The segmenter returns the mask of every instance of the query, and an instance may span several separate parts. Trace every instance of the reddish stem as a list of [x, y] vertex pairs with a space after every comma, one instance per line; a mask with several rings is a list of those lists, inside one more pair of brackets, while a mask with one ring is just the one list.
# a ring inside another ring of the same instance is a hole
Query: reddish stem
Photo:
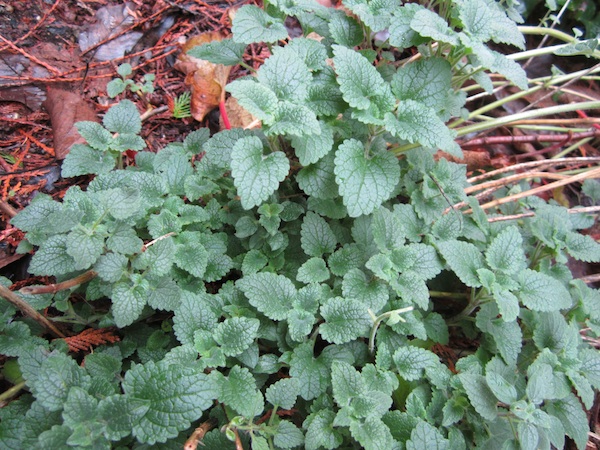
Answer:
[[219, 110], [224, 123], [225, 129], [230, 130], [231, 129], [231, 125], [227, 114], [225, 105], [225, 101], [222, 99], [219, 103]]

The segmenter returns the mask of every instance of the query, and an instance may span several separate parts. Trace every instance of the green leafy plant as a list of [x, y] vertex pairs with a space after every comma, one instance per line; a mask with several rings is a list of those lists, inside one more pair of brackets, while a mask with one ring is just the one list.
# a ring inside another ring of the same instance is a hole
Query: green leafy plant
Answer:
[[110, 81], [107, 85], [107, 93], [110, 98], [114, 98], [126, 91], [128, 89], [134, 93], [140, 93], [141, 95], [154, 93], [154, 88], [153, 83], [155, 78], [155, 74], [146, 74], [143, 78], [143, 83], [136, 83], [132, 80], [128, 78], [133, 72], [132, 66], [128, 63], [123, 63], [116, 69], [121, 78], [117, 78]]
[[[600, 261], [600, 245], [579, 231], [593, 225], [593, 215], [578, 214], [534, 196], [498, 206], [490, 216], [465, 190], [468, 186], [465, 166], [434, 157], [437, 148], [459, 157], [462, 151], [453, 138], [474, 128], [455, 128], [467, 118], [465, 84], [470, 78], [484, 87], [494, 87], [486, 70], [498, 72], [520, 87], [527, 88], [527, 78], [517, 62], [487, 47], [489, 40], [523, 47], [523, 38], [513, 20], [517, 13], [488, 0], [440, 1], [437, 13], [417, 3], [346, 1], [347, 12], [299, 0], [240, 8], [233, 21], [233, 37], [191, 50], [192, 55], [228, 65], [240, 63], [246, 44], [266, 41], [273, 53], [253, 76], [233, 81], [226, 89], [263, 124], [259, 130], [225, 130], [211, 137], [203, 128], [155, 153], [143, 151], [140, 116], [134, 104], [124, 99], [106, 113], [103, 124], [80, 123], [77, 128], [88, 143], [74, 148], [64, 162], [63, 176], [96, 174], [86, 190], [72, 186], [60, 202], [40, 193], [11, 223], [27, 233], [19, 251], [35, 249], [29, 269], [32, 274], [51, 276], [70, 289], [33, 296], [31, 287], [20, 294], [35, 311], [51, 307], [57, 321], [73, 324], [73, 330], [117, 326], [124, 337], [120, 343], [99, 346], [79, 364], [61, 339], [46, 341], [38, 324], [17, 314], [13, 303], [1, 302], [0, 348], [21, 370], [11, 376], [30, 391], [0, 410], [0, 434], [4, 448], [178, 448], [199, 429], [205, 449], [367, 448], [562, 448], [567, 435], [583, 450], [587, 439], [586, 413], [600, 384], [600, 355], [581, 338], [581, 326], [596, 337], [600, 331], [600, 294], [572, 276], [566, 264], [568, 256], [584, 261]], [[458, 337], [477, 341], [454, 362], [439, 357], [439, 350]], [[285, 17], [296, 16], [305, 36], [286, 41]], [[134, 166], [119, 169], [121, 151], [138, 149]], [[598, 201], [598, 183], [585, 183], [584, 194]], [[403, 50], [415, 47], [420, 57], [405, 57]], [[509, 187], [496, 191], [497, 198], [510, 194]], [[523, 180], [514, 190], [528, 188]], [[306, 37], [315, 31], [321, 40]]]

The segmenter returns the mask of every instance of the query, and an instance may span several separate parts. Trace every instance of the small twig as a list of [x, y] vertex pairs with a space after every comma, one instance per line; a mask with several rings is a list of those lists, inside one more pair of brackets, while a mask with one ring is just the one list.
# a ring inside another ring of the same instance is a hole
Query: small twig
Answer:
[[142, 252], [146, 251], [147, 249], [148, 248], [153, 245], [157, 242], [171, 236], [173, 236], [177, 233], [173, 232], [170, 232], [153, 240], [143, 245], [142, 250]]
[[575, 140], [591, 137], [600, 136], [600, 130], [590, 130], [590, 131], [579, 133], [572, 133], [566, 136], [562, 135], [546, 135], [548, 134], [517, 136], [492, 136], [481, 138], [471, 140], [460, 144], [462, 148], [480, 146], [485, 146], [495, 144], [537, 143], [546, 142], [559, 142]]
[[[531, 196], [569, 184], [587, 179], [600, 177], [600, 167], [595, 169], [581, 173], [565, 179], [560, 180], [541, 186], [509, 196], [494, 200], [480, 206], [484, 210], [515, 201], [519, 199]], [[473, 211], [469, 210], [464, 212], [467, 214]]]
[[4, 406], [4, 403], [11, 399], [11, 398], [15, 396], [25, 387], [26, 383], [27, 382], [23, 381], [13, 386], [2, 393], [0, 395], [0, 408]]
[[58, 328], [45, 317], [33, 308], [24, 300], [21, 297], [4, 286], [0, 285], [0, 296], [16, 307], [25, 315], [33, 319], [57, 337], [62, 338], [66, 337]]
[[587, 275], [579, 278], [581, 280], [585, 283], [588, 284], [599, 282], [600, 282], [600, 273], [596, 273], [596, 274]]
[[20, 289], [19, 292], [25, 295], [51, 294], [77, 286], [91, 280], [97, 276], [97, 271], [89, 270], [73, 278], [59, 283], [41, 286], [27, 286]]
[[546, 178], [558, 180], [568, 178], [570, 176], [559, 173], [554, 173], [533, 171], [531, 172], [525, 172], [486, 182], [468, 187], [464, 189], [466, 194], [471, 194], [478, 191], [499, 186], [501, 187], [506, 185], [509, 183], [524, 179], [535, 178]]
[[18, 211], [6, 202], [4, 200], [0, 200], [0, 212], [4, 213], [5, 214], [10, 218], [15, 217], [18, 213]]
[[547, 159], [539, 161], [531, 161], [501, 168], [476, 176], [468, 178], [466, 182], [475, 183], [481, 180], [493, 177], [500, 174], [539, 166], [554, 166], [572, 164], [581, 163], [579, 164], [592, 163], [600, 163], [600, 157], [572, 157], [568, 158]]
[[164, 112], [168, 110], [170, 108], [167, 106], [160, 106], [162, 107], [155, 108], [148, 110], [141, 115], [140, 117], [141, 121], [147, 120], [149, 118], [153, 116]]
[[235, 442], [236, 450], [244, 450], [243, 445], [240, 438], [238, 430], [235, 428], [233, 428], [232, 431], [234, 432], [235, 438]]
[[211, 429], [215, 427], [215, 422], [211, 420], [203, 423], [198, 427], [194, 431], [191, 436], [187, 439], [184, 445], [184, 450], [196, 450], [198, 445], [202, 440], [207, 432], [211, 430]]

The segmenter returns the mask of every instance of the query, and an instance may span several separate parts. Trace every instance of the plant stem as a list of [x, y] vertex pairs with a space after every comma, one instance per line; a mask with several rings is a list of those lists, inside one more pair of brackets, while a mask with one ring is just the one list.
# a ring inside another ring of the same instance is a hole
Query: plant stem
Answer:
[[1, 394], [0, 395], [0, 407], [3, 406], [2, 404], [10, 399], [16, 395], [25, 387], [26, 383], [27, 382], [23, 381], [13, 386], [5, 391]]
[[4, 286], [0, 285], [0, 296], [15, 306], [25, 315], [33, 319], [57, 337], [61, 338], [65, 338], [65, 336], [57, 327], [25, 301], [21, 297]]
[[25, 295], [33, 295], [51, 293], [51, 294], [77, 286], [91, 280], [92, 279], [97, 276], [97, 271], [89, 270], [73, 278], [59, 283], [41, 286], [29, 286], [21, 288], [19, 292]]
[[509, 124], [518, 120], [530, 119], [547, 115], [558, 114], [580, 110], [600, 109], [600, 101], [591, 101], [579, 103], [560, 105], [514, 114], [490, 120], [483, 123], [478, 123], [459, 128], [457, 131], [457, 136], [462, 136], [467, 134], [486, 130]]
[[370, 353], [374, 352], [375, 343], [375, 339], [378, 328], [383, 320], [390, 318], [394, 314], [400, 314], [412, 311], [414, 308], [411, 306], [386, 312], [376, 317], [374, 315], [374, 321], [369, 338], [369, 349]]

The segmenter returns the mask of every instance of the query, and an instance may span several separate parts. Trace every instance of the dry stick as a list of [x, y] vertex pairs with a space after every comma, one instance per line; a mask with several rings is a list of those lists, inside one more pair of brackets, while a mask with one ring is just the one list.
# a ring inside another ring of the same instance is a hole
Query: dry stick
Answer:
[[73, 278], [59, 283], [40, 286], [27, 286], [20, 289], [19, 292], [25, 295], [51, 294], [77, 286], [91, 280], [97, 276], [97, 271], [89, 270]]
[[18, 213], [18, 211], [9, 204], [3, 200], [0, 200], [0, 212], [4, 213], [5, 214], [10, 218], [15, 217]]
[[207, 432], [211, 430], [211, 429], [215, 427], [215, 421], [208, 421], [203, 423], [198, 427], [195, 430], [192, 434], [186, 441], [184, 445], [184, 450], [196, 450], [198, 445], [202, 440]]
[[66, 336], [52, 323], [45, 317], [33, 308], [28, 303], [15, 293], [4, 286], [0, 285], [0, 296], [16, 307], [25, 315], [33, 319], [47, 329], [58, 338], [65, 338]]
[[570, 176], [559, 173], [537, 172], [526, 172], [517, 174], [475, 185], [465, 188], [464, 190], [466, 194], [471, 194], [478, 191], [497, 186], [504, 186], [508, 183], [523, 179], [534, 178], [546, 178], [558, 180], [567, 178]]
[[511, 136], [492, 136], [481, 138], [471, 140], [460, 144], [461, 147], [466, 147], [483, 146], [493, 144], [506, 144], [525, 143], [558, 142], [574, 140], [597, 136], [600, 136], [600, 130], [595, 129], [586, 132], [576, 133], [570, 133], [566, 135], [541, 135]]
[[[534, 217], [536, 214], [532, 211], [530, 212], [522, 213], [518, 214], [495, 217], [488, 218], [488, 222], [491, 223], [503, 221], [516, 220], [523, 218]], [[592, 207], [576, 208], [571, 208], [567, 209], [568, 213], [573, 214], [577, 214], [593, 212], [600, 212], [600, 206], [596, 206]]]
[[571, 157], [567, 158], [547, 159], [540, 161], [531, 161], [501, 168], [473, 177], [467, 179], [468, 183], [472, 183], [504, 173], [532, 167], [543, 166], [547, 165], [549, 166], [562, 165], [574, 163], [600, 163], [600, 157]]
[[[489, 202], [480, 206], [484, 210], [517, 200], [523, 198], [541, 193], [562, 186], [582, 180], [600, 177], [600, 166], [598, 168], [569, 177], [569, 178], [553, 182], [548, 184], [506, 197]], [[468, 210], [463, 213], [467, 214], [472, 212], [472, 210]]]
[[56, 75], [60, 75], [60, 71], [45, 62], [40, 60], [34, 56], [29, 54], [17, 46], [7, 39], [0, 35], [0, 40], [1, 40], [14, 50], [21, 54], [28, 59], [37, 64], [40, 65]]

